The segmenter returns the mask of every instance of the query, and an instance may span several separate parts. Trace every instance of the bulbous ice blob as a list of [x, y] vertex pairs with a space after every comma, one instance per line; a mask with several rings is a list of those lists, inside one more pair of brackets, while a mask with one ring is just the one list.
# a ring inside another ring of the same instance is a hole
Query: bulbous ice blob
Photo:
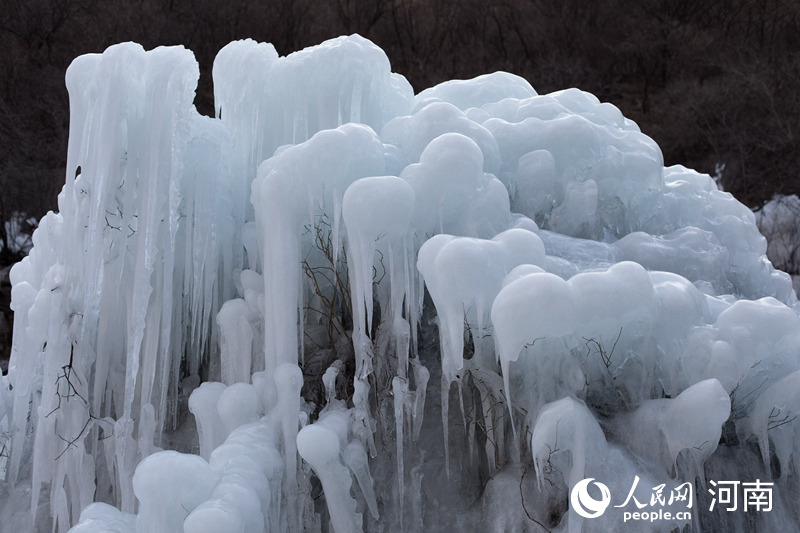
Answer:
[[443, 102], [435, 102], [427, 105], [412, 115], [396, 118], [388, 122], [381, 131], [381, 137], [384, 142], [399, 146], [407, 152], [408, 159], [412, 162], [418, 162], [422, 153], [427, 145], [438, 136], [448, 133], [460, 133], [472, 139], [481, 149], [484, 160], [483, 171], [497, 175], [500, 170], [500, 157], [497, 143], [492, 135], [482, 126], [469, 119], [454, 105]]
[[[628, 401], [637, 403], [647, 395], [652, 384], [641, 379], [641, 372], [652, 371], [657, 365], [652, 357], [634, 355], [638, 347], [647, 354], [652, 347], [652, 331], [654, 320], [658, 315], [658, 303], [652, 282], [646, 271], [637, 263], [621, 262], [604, 271], [580, 273], [565, 281], [554, 274], [534, 272], [525, 275], [515, 272], [512, 281], [506, 283], [493, 302], [491, 315], [497, 352], [501, 364], [506, 389], [509, 393], [510, 364], [517, 360], [524, 347], [533, 350], [537, 342], [546, 341], [548, 358], [570, 356], [581, 339], [588, 350], [582, 366], [587, 375], [606, 379], [609, 372], [623, 371], [617, 386], [624, 390]], [[564, 343], [559, 349], [552, 343], [563, 337]], [[619, 370], [627, 367], [641, 367], [641, 371]], [[535, 406], [528, 406], [528, 411], [535, 411]]]
[[87, 506], [81, 513], [79, 523], [69, 530], [68, 533], [91, 533], [99, 531], [110, 533], [136, 533], [136, 515], [121, 512], [116, 508], [104, 503], [96, 502]]
[[584, 337], [607, 341], [617, 336], [619, 329], [623, 328], [626, 336], [643, 337], [648, 336], [653, 326], [653, 319], [657, 309], [657, 302], [651, 279], [643, 267], [634, 262], [622, 262], [614, 265], [605, 271], [581, 273], [569, 279], [569, 284], [577, 294], [580, 317], [575, 329]]
[[538, 338], [546, 336], [562, 336], [573, 332], [578, 316], [578, 308], [576, 295], [568, 283], [554, 274], [544, 272], [529, 274], [518, 278], [504, 286], [495, 299], [492, 307], [491, 316], [494, 327], [498, 355], [501, 363], [507, 364], [517, 359], [520, 350], [527, 344], [532, 343]]
[[535, 150], [522, 155], [518, 161], [515, 177], [514, 186], [509, 189], [513, 191], [511, 199], [511, 206], [514, 211], [525, 215], [538, 222], [543, 222], [553, 209], [560, 190], [556, 185], [555, 162], [551, 153], [546, 150]]
[[740, 438], [746, 438], [749, 434], [757, 436], [765, 471], [771, 476], [771, 459], [770, 442], [773, 446], [782, 473], [790, 469], [793, 462], [796, 466], [800, 460], [800, 431], [796, 422], [797, 414], [800, 410], [800, 370], [791, 373], [772, 385], [758, 397], [752, 410], [739, 429]]
[[225, 384], [214, 382], [206, 382], [192, 392], [189, 399], [189, 410], [195, 416], [200, 447], [200, 456], [208, 460], [212, 451], [224, 441], [226, 434], [225, 427], [219, 413], [217, 406], [220, 397], [226, 389]]
[[[688, 338], [694, 329], [704, 326], [713, 320], [707, 297], [685, 278], [668, 272], [651, 271], [649, 275], [654, 288], [658, 305], [653, 322], [658, 325], [652, 329], [653, 341], [653, 348], [661, 354], [653, 366], [654, 372], [653, 378], [670, 397], [675, 397], [687, 384], [684, 377], [685, 373], [681, 362]], [[719, 377], [723, 374], [714, 374]]]
[[182, 454], [174, 451], [163, 451], [149, 456], [139, 464], [133, 477], [133, 489], [140, 503], [136, 526], [137, 533], [174, 533], [182, 530], [184, 519], [196, 506], [209, 497], [219, 477], [204, 459], [195, 455]]
[[311, 424], [303, 428], [297, 435], [297, 450], [303, 459], [310, 464], [319, 478], [324, 491], [333, 529], [338, 533], [357, 531], [361, 529], [361, 514], [356, 512], [356, 501], [350, 496], [351, 476], [350, 472], [340, 461], [340, 440], [335, 431], [320, 424]]
[[212, 469], [220, 475], [220, 481], [207, 502], [199, 506], [206, 510], [196, 519], [198, 526], [202, 526], [201, 518], [206, 512], [214, 515], [223, 512], [227, 514], [237, 514], [247, 531], [262, 531], [266, 520], [271, 531], [279, 528], [282, 493], [281, 483], [284, 476], [284, 459], [278, 451], [279, 444], [278, 435], [268, 420], [264, 418], [259, 421], [240, 426], [229, 435], [225, 442], [213, 451], [209, 460]]
[[546, 405], [536, 419], [531, 437], [531, 450], [536, 468], [539, 487], [543, 491], [547, 475], [562, 475], [570, 488], [599, 469], [609, 451], [604, 434], [597, 421], [584, 404], [572, 398], [565, 398]]
[[727, 391], [733, 394], [733, 409], [739, 412], [748, 412], [752, 405], [752, 397], [788, 373], [800, 369], [796, 354], [800, 346], [800, 319], [797, 312], [773, 298], [765, 298], [758, 300], [738, 300], [721, 312], [710, 329], [693, 331], [688, 340], [688, 345], [681, 359], [683, 367], [691, 380], [709, 379], [718, 375]]
[[245, 527], [242, 516], [226, 502], [218, 500], [207, 500], [194, 509], [186, 518], [183, 525], [183, 533], [210, 533], [222, 531], [234, 533], [245, 533]]
[[[612, 432], [634, 453], [652, 463], [661, 465], [665, 473], [674, 476], [677, 458], [682, 455], [684, 464], [681, 469], [686, 477], [702, 476], [704, 462], [716, 451], [722, 431], [722, 426], [731, 414], [731, 404], [729, 396], [718, 380], [710, 379], [695, 384], [681, 392], [677, 397], [670, 399], [656, 399], [646, 401], [631, 414], [623, 414], [609, 423]], [[698, 409], [703, 409], [703, 418], [695, 414]]]
[[492, 306], [491, 313], [497, 356], [501, 365], [505, 389], [510, 406], [510, 364], [518, 358], [521, 350], [527, 345], [532, 345], [539, 339], [548, 336], [559, 337], [573, 333], [578, 317], [578, 308], [573, 290], [561, 277], [546, 273], [532, 273], [518, 278], [502, 287]]
[[254, 386], [248, 383], [235, 383], [222, 391], [217, 402], [217, 411], [225, 429], [226, 436], [231, 434], [236, 428], [258, 419], [263, 410], [259, 396]]
[[405, 180], [392, 176], [362, 178], [352, 183], [345, 192], [343, 199], [342, 212], [345, 223], [355, 231], [373, 234], [377, 236], [384, 234], [401, 237], [405, 235], [413, 214], [414, 192]]
[[[449, 381], [456, 380], [455, 374], [463, 365], [464, 325], [465, 319], [475, 339], [483, 338], [485, 334], [484, 327], [489, 327], [491, 305], [501, 288], [503, 278], [513, 269], [522, 264], [543, 265], [545, 259], [544, 246], [537, 234], [521, 229], [510, 229], [489, 240], [439, 235], [425, 242], [419, 251], [418, 268], [424, 278], [438, 312], [441, 338], [443, 372]], [[476, 341], [476, 349], [480, 349], [478, 345], [480, 341]]]
[[556, 232], [579, 237], [592, 237], [597, 219], [598, 197], [598, 185], [594, 180], [590, 179], [582, 182], [567, 182], [562, 202], [551, 212], [548, 227]]
[[419, 163], [407, 166], [401, 175], [414, 189], [416, 197], [414, 221], [419, 235], [431, 235], [442, 233], [488, 238], [510, 226], [509, 200], [507, 192], [501, 196], [494, 194], [483, 196], [482, 190], [495, 192], [505, 187], [496, 178], [483, 172], [483, 155], [479, 146], [470, 138], [457, 133], [447, 133], [436, 138], [427, 145], [420, 157]]
[[217, 315], [216, 320], [220, 328], [220, 348], [222, 381], [228, 385], [239, 382], [246, 382], [250, 380], [253, 352], [254, 329], [251, 323], [255, 318], [246, 301], [238, 298], [225, 302]]
[[[499, 281], [505, 272], [506, 252], [497, 242], [449, 235], [439, 234], [426, 241], [419, 250], [417, 267], [424, 279], [438, 312], [440, 347], [442, 365], [441, 410], [445, 441], [445, 472], [449, 477], [448, 418], [450, 384], [462, 379], [464, 336], [464, 326], [465, 320], [474, 334], [477, 359], [481, 359], [481, 339], [484, 335], [484, 325], [488, 326], [488, 304], [499, 289]], [[542, 253], [541, 247], [532, 246], [529, 253], [534, 257], [537, 251]], [[484, 285], [484, 274], [489, 274], [491, 280]], [[395, 413], [400, 399], [395, 396]], [[510, 230], [527, 234], [525, 230]], [[531, 233], [531, 237], [536, 243], [536, 236]], [[492, 259], [497, 259], [496, 264], [492, 265]], [[485, 366], [485, 362], [481, 362], [479, 366]]]
[[238, 483], [227, 481], [224, 476], [214, 489], [212, 499], [207, 500], [199, 505], [184, 519], [183, 533], [211, 533], [223, 531], [233, 533], [258, 533], [264, 531], [264, 520], [257, 495], [248, 487]]

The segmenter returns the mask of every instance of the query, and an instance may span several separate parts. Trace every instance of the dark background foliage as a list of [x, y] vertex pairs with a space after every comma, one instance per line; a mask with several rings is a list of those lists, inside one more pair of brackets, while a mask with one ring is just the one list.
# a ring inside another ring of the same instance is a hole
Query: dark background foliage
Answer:
[[679, 163], [719, 177], [722, 186], [755, 209], [776, 194], [800, 193], [800, 181], [795, 175], [800, 156], [795, 130], [800, 124], [800, 3], [795, 0], [612, 0], [589, 2], [582, 0], [156, 0], [2, 0], [0, 14], [0, 270], [23, 255], [8, 243], [4, 224], [17, 213], [38, 218], [56, 206], [56, 196], [64, 180], [69, 115], [64, 73], [71, 60], [80, 54], [101, 52], [115, 42], [133, 40], [149, 49], [160, 45], [183, 44], [195, 53], [202, 72], [195, 105], [202, 114], [213, 113], [210, 69], [216, 52], [231, 40], [249, 37], [274, 44], [279, 53], [284, 54], [341, 34], [359, 33], [385, 49], [395, 71], [406, 76], [417, 91], [451, 78], [465, 78], [502, 69], [526, 77], [540, 94], [574, 85], [616, 105], [661, 145], [667, 165]]

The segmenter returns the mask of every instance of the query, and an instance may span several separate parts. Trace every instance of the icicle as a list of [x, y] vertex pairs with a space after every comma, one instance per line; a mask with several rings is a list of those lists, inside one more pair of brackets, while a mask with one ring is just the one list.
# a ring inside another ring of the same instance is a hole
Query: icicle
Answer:
[[430, 376], [430, 372], [419, 361], [417, 357], [411, 360], [415, 385], [412, 414], [413, 422], [413, 440], [416, 442], [419, 438], [424, 416], [424, 410], [427, 386]]
[[375, 496], [373, 479], [370, 473], [367, 455], [362, 443], [358, 440], [351, 440], [345, 447], [342, 452], [342, 459], [355, 476], [371, 514], [375, 520], [380, 520], [377, 501]]
[[289, 521], [289, 531], [295, 532], [300, 529], [299, 516], [300, 518], [297, 484], [297, 443], [300, 409], [301, 391], [303, 384], [303, 375], [297, 364], [287, 364], [277, 366], [274, 376], [276, 389], [278, 393], [278, 402], [273, 412], [277, 417], [281, 429], [285, 469], [283, 491], [286, 498], [286, 508], [287, 516], [292, 517]]
[[498, 437], [497, 426], [498, 422], [495, 418], [494, 408], [492, 404], [492, 391], [486, 391], [481, 393], [481, 405], [482, 415], [484, 419], [483, 424], [486, 439], [484, 447], [484, 451], [489, 469], [492, 472], [496, 471], [498, 464], [498, 459], [502, 456], [502, 452], [498, 448]]
[[332, 194], [333, 211], [332, 218], [332, 226], [331, 243], [333, 247], [332, 254], [332, 265], [337, 265], [339, 257], [339, 249], [341, 245], [342, 237], [340, 233], [340, 228], [342, 204], [342, 193], [334, 187]]
[[421, 472], [422, 466], [421, 464], [412, 468], [410, 474], [411, 483], [409, 492], [410, 496], [409, 509], [412, 520], [411, 531], [424, 531], [422, 504], [422, 485], [424, 474]]
[[405, 498], [404, 440], [404, 428], [405, 424], [404, 417], [405, 406], [407, 401], [408, 389], [408, 381], [401, 377], [395, 376], [392, 381], [392, 389], [394, 400], [394, 406], [396, 453], [396, 464], [398, 484], [398, 504], [400, 511], [400, 530], [403, 530], [403, 513]]
[[242, 299], [235, 299], [225, 302], [217, 315], [216, 320], [220, 328], [221, 337], [220, 350], [222, 373], [222, 381], [228, 385], [239, 382], [248, 382], [251, 376], [252, 356], [252, 351], [254, 332], [251, 325], [252, 313], [247, 303]]
[[330, 403], [336, 399], [336, 380], [340, 372], [343, 363], [339, 360], [335, 360], [332, 364], [325, 372], [322, 378], [326, 393], [326, 399], [327, 403]]
[[440, 387], [441, 393], [441, 410], [443, 434], [443, 444], [445, 456], [445, 472], [448, 479], [450, 478], [450, 463], [449, 440], [449, 391], [451, 383], [443, 374], [441, 378], [441, 383]]

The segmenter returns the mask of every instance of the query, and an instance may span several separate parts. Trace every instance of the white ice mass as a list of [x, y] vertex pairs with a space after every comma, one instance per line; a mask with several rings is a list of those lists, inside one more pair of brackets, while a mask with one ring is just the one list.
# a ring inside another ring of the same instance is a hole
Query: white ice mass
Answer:
[[[192, 105], [199, 72], [193, 53], [179, 46], [146, 51], [131, 42], [74, 60], [67, 73], [71, 122], [66, 178], [58, 210], [41, 219], [30, 255], [12, 269], [14, 336], [9, 372], [0, 381], [0, 530], [9, 531], [192, 533], [455, 531], [505, 532], [684, 531], [796, 531], [800, 526], [800, 316], [790, 277], [771, 266], [753, 214], [704, 175], [680, 166], [665, 168], [660, 148], [615, 107], [575, 88], [539, 96], [525, 80], [504, 72], [444, 83], [415, 95], [378, 46], [351, 35], [280, 58], [272, 45], [239, 40], [220, 50], [213, 67], [216, 118], [200, 116]], [[732, 510], [712, 498], [720, 481], [770, 483], [771, 509]], [[689, 510], [689, 514], [630, 524], [625, 514], [646, 510]], [[655, 499], [657, 487], [690, 489], [693, 501], [668, 504]], [[590, 478], [604, 484], [591, 501], [577, 491], [573, 502], [603, 511], [595, 517], [570, 502], [572, 488], [590, 489]]]

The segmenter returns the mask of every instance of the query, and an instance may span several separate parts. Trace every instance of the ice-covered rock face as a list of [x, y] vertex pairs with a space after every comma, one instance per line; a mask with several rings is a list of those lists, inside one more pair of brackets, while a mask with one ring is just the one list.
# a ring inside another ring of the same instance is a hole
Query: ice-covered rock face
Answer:
[[[752, 214], [706, 176], [681, 167], [664, 168], [660, 148], [613, 106], [575, 88], [539, 96], [527, 81], [506, 72], [448, 82], [415, 95], [378, 47], [351, 35], [280, 58], [271, 45], [239, 40], [221, 49], [213, 68], [217, 118], [200, 117], [191, 103], [199, 72], [191, 52], [176, 46], [147, 52], [130, 42], [75, 60], [67, 73], [72, 115], [67, 170], [58, 212], [42, 218], [30, 256], [13, 268], [14, 345], [8, 375], [0, 377], [0, 521], [11, 530], [154, 532], [445, 531], [598, 531], [623, 527], [622, 500], [638, 482], [637, 501], [649, 501], [651, 486], [684, 487], [695, 495], [691, 515], [637, 525], [637, 530], [667, 531], [690, 523], [698, 530], [797, 529], [800, 516], [788, 503], [797, 500], [800, 316], [789, 276], [772, 268]], [[709, 511], [711, 482], [771, 480], [773, 511], [729, 514], [721, 504]]]

